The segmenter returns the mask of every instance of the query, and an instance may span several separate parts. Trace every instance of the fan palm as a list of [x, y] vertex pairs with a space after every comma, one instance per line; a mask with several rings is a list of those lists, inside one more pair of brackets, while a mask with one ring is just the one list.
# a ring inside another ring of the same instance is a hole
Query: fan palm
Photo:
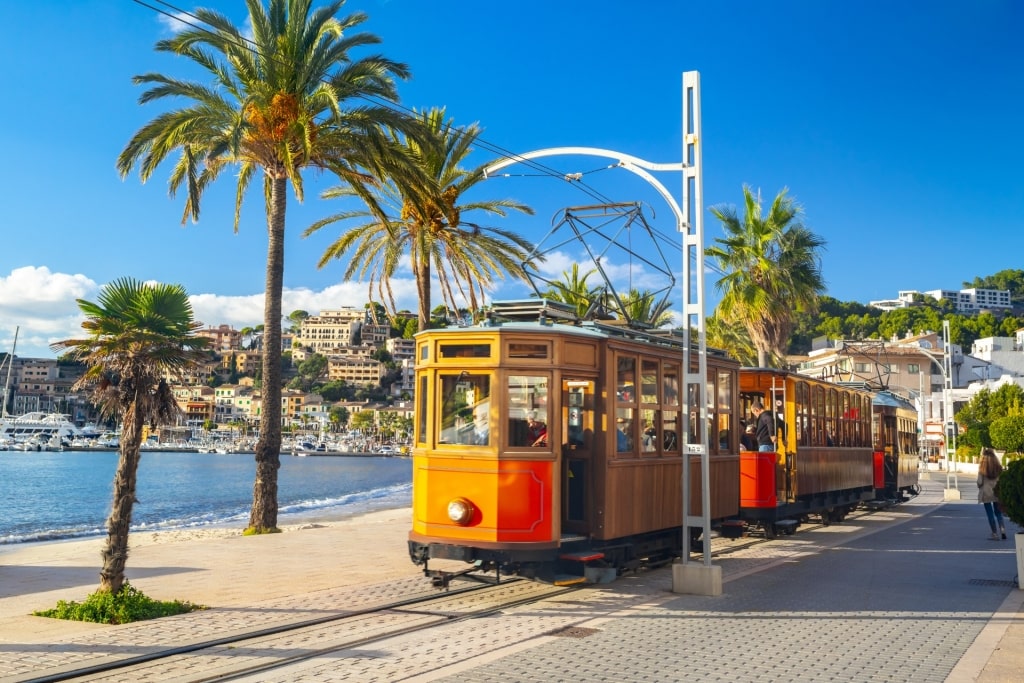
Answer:
[[639, 290], [632, 287], [626, 295], [619, 295], [616, 308], [625, 319], [633, 323], [637, 323], [657, 328], [667, 325], [674, 321], [670, 310], [671, 302], [666, 299], [657, 300], [654, 293], [647, 290]]
[[706, 249], [706, 255], [715, 258], [725, 275], [715, 283], [723, 295], [716, 312], [724, 323], [740, 323], [746, 328], [757, 351], [758, 366], [784, 358], [797, 312], [816, 312], [818, 296], [825, 290], [818, 252], [826, 242], [799, 222], [801, 210], [783, 189], [774, 199], [767, 214], [763, 216], [761, 198], [744, 185], [745, 214], [741, 220], [734, 207], [710, 209], [722, 225], [727, 236]]
[[419, 330], [428, 329], [431, 318], [431, 285], [436, 276], [445, 305], [453, 312], [467, 305], [474, 314], [482, 307], [486, 290], [506, 275], [525, 279], [523, 263], [533, 246], [525, 238], [505, 229], [470, 221], [469, 214], [480, 213], [504, 217], [512, 210], [532, 215], [532, 209], [509, 199], [465, 201], [465, 195], [484, 179], [483, 166], [468, 170], [461, 166], [482, 131], [476, 124], [456, 128], [451, 119], [445, 121], [445, 108], [434, 108], [415, 115], [419, 135], [414, 137], [399, 130], [390, 130], [390, 148], [382, 151], [385, 158], [379, 159], [380, 183], [365, 194], [365, 187], [349, 183], [323, 192], [324, 199], [359, 197], [367, 208], [340, 212], [316, 222], [305, 231], [306, 236], [331, 224], [353, 220], [364, 221], [343, 232], [326, 250], [319, 262], [320, 268], [349, 254], [350, 258], [342, 278], [368, 280], [371, 299], [381, 298], [391, 316], [397, 311], [391, 280], [407, 254], [417, 289]]
[[594, 303], [602, 301], [606, 290], [602, 287], [590, 287], [587, 282], [590, 276], [597, 272], [596, 268], [592, 269], [581, 275], [579, 265], [574, 263], [569, 270], [563, 271], [561, 281], [549, 281], [550, 287], [540, 295], [545, 299], [560, 302], [575, 307], [577, 316], [584, 319]]
[[202, 325], [194, 321], [186, 291], [180, 285], [146, 284], [125, 278], [114, 282], [101, 289], [97, 302], [77, 301], [85, 317], [82, 327], [87, 336], [53, 343], [53, 351], [66, 351], [69, 358], [84, 363], [88, 368], [72, 389], [91, 389], [104, 416], [117, 416], [122, 424], [118, 464], [114, 480], [113, 503], [107, 523], [107, 538], [103, 551], [100, 590], [117, 594], [124, 584], [130, 529], [144, 426], [170, 422], [178, 416], [179, 409], [167, 378], [176, 378], [202, 360], [209, 340], [193, 335]]
[[277, 473], [280, 466], [281, 320], [286, 202], [289, 184], [300, 202], [303, 198], [302, 169], [328, 167], [345, 181], [360, 184], [368, 178], [357, 170], [358, 160], [367, 158], [381, 145], [379, 124], [402, 126], [404, 118], [386, 107], [367, 105], [368, 99], [396, 100], [394, 78], [409, 76], [405, 66], [377, 56], [353, 61], [350, 50], [380, 42], [372, 33], [347, 33], [367, 19], [361, 12], [338, 19], [344, 0], [336, 0], [314, 11], [309, 0], [270, 0], [266, 8], [260, 0], [246, 0], [252, 31], [251, 41], [222, 14], [200, 8], [193, 16], [211, 28], [191, 28], [156, 44], [156, 50], [183, 56], [210, 73], [213, 85], [184, 81], [154, 73], [135, 76], [134, 83], [150, 86], [140, 99], [141, 104], [173, 97], [192, 102], [190, 106], [162, 113], [136, 132], [118, 157], [117, 166], [123, 178], [137, 166], [144, 183], [172, 151], [180, 153], [169, 182], [171, 196], [183, 187], [187, 192], [183, 220], [198, 221], [203, 192], [228, 167], [238, 167], [234, 225], [237, 232], [243, 197], [256, 174], [262, 174], [268, 236], [264, 322], [261, 426], [256, 451], [256, 473], [249, 531], [273, 531], [277, 523]]

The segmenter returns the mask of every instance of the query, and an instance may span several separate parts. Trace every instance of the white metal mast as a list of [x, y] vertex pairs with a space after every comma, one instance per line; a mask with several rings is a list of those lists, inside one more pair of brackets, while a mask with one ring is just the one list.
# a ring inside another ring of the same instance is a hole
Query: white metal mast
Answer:
[[[683, 221], [681, 226], [683, 245], [683, 323], [684, 331], [683, 376], [683, 413], [679, 427], [683, 434], [682, 495], [683, 544], [679, 572], [674, 572], [674, 592], [721, 595], [721, 567], [711, 565], [710, 512], [710, 472], [708, 438], [708, 413], [705, 315], [703, 202], [699, 71], [683, 73]], [[700, 462], [701, 515], [691, 515], [691, 463], [695, 455]], [[691, 528], [702, 528], [703, 566], [696, 570], [689, 561]], [[696, 416], [696, 424], [690, 416]]]
[[7, 404], [9, 393], [9, 389], [14, 356], [16, 349], [17, 340], [20, 327], [16, 327], [13, 345], [10, 353], [7, 357], [7, 362], [8, 366], [2, 401], [0, 401], [0, 416], [4, 417], [8, 417], [7, 408]]

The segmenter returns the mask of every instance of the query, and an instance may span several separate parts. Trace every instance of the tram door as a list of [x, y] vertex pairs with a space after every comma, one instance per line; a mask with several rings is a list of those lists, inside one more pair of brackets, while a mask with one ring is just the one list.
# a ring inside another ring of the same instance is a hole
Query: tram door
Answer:
[[562, 531], [577, 533], [588, 533], [590, 526], [592, 467], [592, 451], [594, 443], [594, 397], [595, 381], [587, 379], [573, 379], [563, 378], [562, 383], [562, 433], [566, 436], [562, 448]]

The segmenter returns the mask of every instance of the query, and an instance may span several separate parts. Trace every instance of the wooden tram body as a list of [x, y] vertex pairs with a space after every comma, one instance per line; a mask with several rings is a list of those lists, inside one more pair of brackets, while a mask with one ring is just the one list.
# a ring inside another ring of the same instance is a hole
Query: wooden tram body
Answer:
[[919, 492], [918, 412], [915, 406], [901, 397], [886, 391], [880, 391], [873, 396], [873, 418], [872, 429], [874, 448], [874, 478], [875, 498], [882, 500], [903, 501]]
[[[682, 338], [600, 323], [580, 323], [561, 305], [535, 301], [496, 303], [489, 321], [469, 327], [429, 330], [416, 335], [416, 406], [413, 450], [413, 520], [409, 540], [410, 555], [437, 584], [447, 584], [449, 573], [429, 569], [430, 559], [462, 560], [480, 569], [563, 582], [568, 574], [583, 580], [581, 567], [627, 569], [677, 558], [682, 545], [682, 442], [680, 428], [700, 426], [682, 414]], [[710, 439], [711, 516], [716, 519], [735, 517], [739, 510], [738, 404], [739, 368], [735, 360], [711, 353], [707, 360], [709, 391], [708, 425], [713, 434], [729, 434], [724, 440]], [[700, 464], [691, 464], [692, 514], [701, 514]], [[544, 424], [547, 440], [539, 441], [532, 417]]]
[[872, 395], [863, 389], [843, 386], [783, 370], [744, 368], [740, 374], [740, 400], [744, 414], [749, 414], [752, 402], [757, 399], [775, 416], [778, 440], [776, 452], [742, 451], [741, 456], [740, 516], [743, 520], [761, 525], [769, 538], [780, 532], [790, 533], [809, 515], [818, 515], [824, 523], [840, 521], [860, 503], [875, 498], [874, 453], [871, 437]]

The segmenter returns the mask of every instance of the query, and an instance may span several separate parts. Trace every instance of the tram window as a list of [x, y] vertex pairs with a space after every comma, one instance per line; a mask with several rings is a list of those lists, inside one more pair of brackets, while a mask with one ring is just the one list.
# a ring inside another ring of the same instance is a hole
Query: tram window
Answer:
[[663, 411], [663, 447], [665, 452], [679, 453], [678, 422], [678, 412], [674, 411]]
[[507, 380], [508, 406], [508, 442], [510, 446], [548, 446], [547, 434], [549, 421], [548, 408], [548, 393], [549, 381], [548, 376], [510, 375]]
[[679, 396], [678, 377], [679, 375], [678, 366], [665, 364], [663, 371], [663, 383], [664, 405], [679, 406]]
[[655, 452], [659, 450], [658, 434], [657, 427], [660, 421], [660, 411], [656, 410], [645, 409], [641, 411], [642, 421], [641, 446], [641, 450], [646, 453]]
[[440, 432], [439, 442], [443, 444], [471, 444], [486, 445], [490, 443], [490, 375], [463, 372], [457, 375], [441, 375], [439, 379], [441, 391]]
[[641, 402], [647, 404], [654, 404], [658, 403], [658, 361], [645, 359], [641, 363]]
[[721, 413], [717, 415], [718, 423], [718, 443], [717, 447], [719, 452], [727, 452], [732, 450], [731, 441], [731, 415], [727, 413]]
[[619, 357], [617, 364], [616, 389], [616, 396], [618, 401], [626, 403], [633, 403], [636, 398], [635, 376], [636, 362], [635, 358], [629, 357]]
[[487, 358], [491, 356], [491, 348], [490, 344], [440, 344], [440, 357], [445, 359], [452, 358]]
[[545, 359], [550, 357], [550, 344], [546, 343], [536, 343], [510, 342], [508, 346], [508, 356], [512, 359]]
[[620, 453], [627, 453], [633, 451], [635, 441], [634, 434], [634, 429], [633, 410], [629, 408], [621, 408], [616, 410], [616, 451]]
[[417, 443], [421, 444], [426, 442], [427, 424], [427, 411], [428, 397], [427, 388], [428, 386], [427, 377], [424, 376], [420, 378], [418, 396], [417, 394], [418, 404]]

